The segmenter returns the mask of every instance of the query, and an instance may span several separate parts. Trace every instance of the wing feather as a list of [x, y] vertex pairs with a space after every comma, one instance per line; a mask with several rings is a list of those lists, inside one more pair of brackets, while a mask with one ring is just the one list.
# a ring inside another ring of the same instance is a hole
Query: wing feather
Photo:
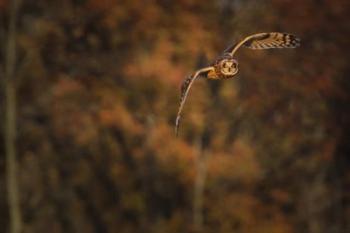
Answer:
[[284, 48], [295, 48], [299, 46], [300, 44], [300, 39], [293, 35], [292, 34], [276, 32], [271, 32], [267, 33], [260, 33], [252, 35], [247, 37], [243, 40], [238, 43], [231, 46], [227, 49], [224, 51], [229, 53], [232, 55], [242, 46], [252, 49], [261, 49]]
[[182, 84], [181, 89], [180, 105], [178, 111], [175, 124], [175, 132], [177, 136], [178, 134], [178, 132], [181, 115], [182, 110], [187, 97], [190, 89], [192, 85], [196, 78], [200, 76], [202, 74], [214, 69], [215, 68], [211, 66], [199, 70], [185, 79]]

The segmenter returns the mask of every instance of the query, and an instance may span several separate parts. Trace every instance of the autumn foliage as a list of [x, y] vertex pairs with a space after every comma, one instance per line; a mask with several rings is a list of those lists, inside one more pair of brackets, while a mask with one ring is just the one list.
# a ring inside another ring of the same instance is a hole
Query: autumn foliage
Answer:
[[[93, 0], [28, 0], [22, 2], [18, 24], [18, 57], [16, 73], [18, 108], [18, 122], [17, 143], [22, 212], [24, 232], [117, 232], [124, 233], [139, 232], [172, 233], [197, 231], [193, 221], [194, 184], [196, 175], [196, 162], [201, 153], [207, 153], [205, 160], [207, 170], [203, 196], [203, 233], [343, 233], [350, 229], [349, 187], [350, 183], [349, 137], [350, 125], [349, 64], [349, 16], [350, 6], [347, 0], [323, 1], [300, 0], [244, 1], [149, 0], [145, 1]], [[302, 39], [301, 47], [294, 50], [257, 51], [242, 49], [237, 53], [240, 71], [235, 79], [220, 81], [197, 80], [192, 89], [185, 107], [179, 138], [174, 135], [174, 122], [178, 106], [180, 83], [187, 75], [209, 62], [229, 45], [247, 35], [264, 31], [281, 31], [296, 34]], [[8, 215], [5, 190], [0, 191], [0, 233], [8, 230]], [[1, 42], [6, 39], [8, 0], [0, 0]], [[0, 187], [5, 187], [5, 157], [0, 153]], [[3, 48], [0, 59], [0, 71], [3, 72]], [[3, 139], [0, 144], [0, 151], [4, 150]], [[3, 102], [1, 97], [0, 104], [1, 114]]]

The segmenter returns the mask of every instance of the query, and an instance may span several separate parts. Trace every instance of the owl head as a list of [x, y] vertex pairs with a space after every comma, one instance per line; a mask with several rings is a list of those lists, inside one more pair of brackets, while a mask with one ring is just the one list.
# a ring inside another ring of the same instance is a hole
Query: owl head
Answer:
[[220, 70], [223, 75], [227, 76], [231, 76], [235, 75], [238, 71], [238, 64], [237, 60], [236, 60], [232, 58], [226, 58], [222, 60], [221, 59], [219, 66], [220, 64]]

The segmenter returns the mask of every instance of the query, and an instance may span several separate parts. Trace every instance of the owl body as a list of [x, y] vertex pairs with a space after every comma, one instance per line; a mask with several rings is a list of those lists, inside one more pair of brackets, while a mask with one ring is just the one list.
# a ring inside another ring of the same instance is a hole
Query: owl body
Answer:
[[233, 78], [234, 76], [238, 71], [238, 62], [229, 53], [225, 53], [219, 57], [210, 65], [215, 68], [211, 70], [205, 76], [209, 79], [226, 79]]

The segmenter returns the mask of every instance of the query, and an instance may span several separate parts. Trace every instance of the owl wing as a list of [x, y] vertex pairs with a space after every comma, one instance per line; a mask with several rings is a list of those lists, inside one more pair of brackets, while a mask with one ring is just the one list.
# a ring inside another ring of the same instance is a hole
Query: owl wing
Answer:
[[178, 135], [178, 131], [181, 115], [182, 110], [187, 97], [190, 89], [192, 85], [196, 78], [200, 76], [200, 75], [210, 71], [210, 70], [214, 70], [214, 67], [210, 66], [210, 67], [203, 68], [197, 71], [192, 75], [191, 75], [184, 80], [181, 87], [181, 91], [180, 104], [177, 115], [175, 125], [175, 131], [176, 135]]
[[252, 35], [247, 37], [243, 40], [238, 43], [231, 46], [225, 50], [226, 53], [230, 53], [232, 56], [242, 45], [251, 49], [260, 49], [283, 48], [295, 48], [299, 46], [300, 44], [300, 39], [295, 36], [291, 34], [276, 32], [270, 32], [268, 33], [260, 33]]

